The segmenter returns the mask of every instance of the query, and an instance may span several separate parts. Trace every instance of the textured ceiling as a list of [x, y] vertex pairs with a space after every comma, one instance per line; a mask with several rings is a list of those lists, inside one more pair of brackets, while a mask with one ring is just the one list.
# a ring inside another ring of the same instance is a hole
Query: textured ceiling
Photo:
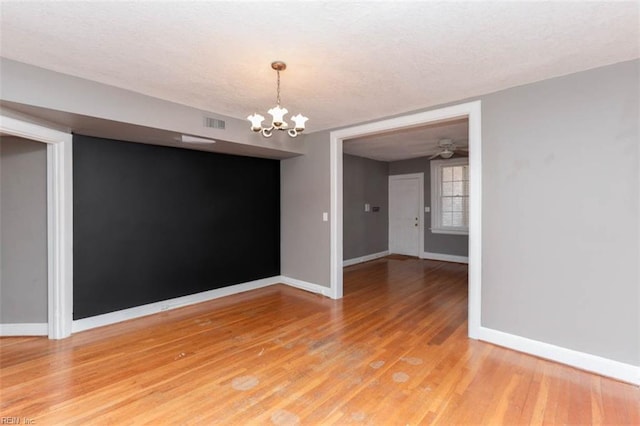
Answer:
[[301, 112], [310, 117], [308, 128], [310, 132], [352, 124], [469, 97], [535, 81], [639, 57], [638, 2], [277, 2], [115, 2], [1, 1], [1, 55], [8, 58], [242, 119], [256, 110], [264, 113], [275, 101], [275, 74], [268, 65], [277, 58], [289, 64], [282, 77], [282, 103], [292, 113]]
[[395, 161], [433, 155], [442, 150], [438, 143], [442, 139], [451, 139], [457, 148], [468, 148], [468, 118], [430, 124], [425, 126], [402, 129], [344, 141], [343, 152], [349, 154], [381, 161]]

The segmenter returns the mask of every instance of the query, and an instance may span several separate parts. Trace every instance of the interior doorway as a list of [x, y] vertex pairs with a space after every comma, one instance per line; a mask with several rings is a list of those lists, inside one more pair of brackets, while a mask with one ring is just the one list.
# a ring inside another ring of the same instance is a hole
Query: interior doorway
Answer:
[[481, 215], [482, 211], [481, 110], [481, 101], [466, 103], [419, 113], [407, 115], [352, 127], [331, 132], [330, 137], [330, 201], [331, 209], [330, 238], [331, 298], [341, 298], [343, 294], [343, 277], [342, 273], [343, 255], [343, 175], [343, 140], [378, 134], [392, 130], [405, 129], [446, 120], [467, 118], [469, 125], [469, 205], [469, 281], [468, 286], [469, 302], [468, 333], [470, 338], [478, 338], [480, 329], [481, 307], [481, 268], [482, 250]]
[[37, 120], [3, 108], [0, 112], [0, 136], [12, 136], [46, 144], [46, 164], [47, 198], [46, 202], [47, 228], [47, 334], [50, 339], [61, 339], [70, 335], [72, 328], [73, 261], [72, 254], [72, 208], [72, 137], [70, 133], [39, 124], [36, 124]]

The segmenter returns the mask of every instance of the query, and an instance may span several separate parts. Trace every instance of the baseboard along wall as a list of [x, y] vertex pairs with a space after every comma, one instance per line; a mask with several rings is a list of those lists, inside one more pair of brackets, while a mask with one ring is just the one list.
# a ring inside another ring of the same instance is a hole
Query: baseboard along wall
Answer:
[[385, 251], [372, 254], [359, 257], [346, 260], [343, 261], [343, 267], [345, 267], [357, 264], [366, 262], [387, 256], [390, 254], [389, 251]]
[[72, 332], [74, 333], [133, 319], [207, 301], [264, 287], [276, 284], [283, 284], [307, 291], [320, 294], [328, 297], [330, 292], [330, 288], [284, 276], [275, 276], [262, 279], [190, 295], [153, 303], [73, 321], [72, 326]]
[[468, 264], [468, 256], [462, 256], [446, 254], [439, 253], [423, 252], [420, 257], [422, 259], [434, 260], [451, 262]]
[[14, 324], [0, 324], [0, 337], [19, 336], [48, 336], [48, 323], [16, 323]]
[[519, 336], [480, 326], [479, 335], [479, 340], [539, 357], [590, 372], [640, 386], [640, 366], [636, 366], [590, 354]]
[[320, 285], [300, 280], [285, 276], [279, 276], [277, 282], [285, 284], [289, 286], [293, 287], [314, 293], [320, 294], [327, 297], [331, 297], [330, 295], [331, 289]]
[[278, 277], [276, 276], [212, 290], [194, 294], [148, 304], [73, 321], [72, 326], [72, 332], [74, 333], [91, 329], [153, 314], [215, 299], [260, 288], [278, 283]]

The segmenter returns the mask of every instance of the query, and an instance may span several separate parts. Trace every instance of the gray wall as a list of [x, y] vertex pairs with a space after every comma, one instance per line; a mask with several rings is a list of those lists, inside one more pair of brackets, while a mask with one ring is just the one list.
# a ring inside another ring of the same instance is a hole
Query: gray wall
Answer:
[[[431, 221], [431, 213], [423, 213], [425, 226], [424, 233], [424, 251], [431, 253], [446, 254], [460, 256], [468, 256], [468, 236], [464, 235], [458, 235], [431, 233], [430, 228]], [[431, 185], [430, 162], [427, 156], [420, 158], [391, 162], [389, 164], [389, 175], [395, 175], [415, 173], [424, 173], [424, 202], [425, 206], [431, 206]]]
[[281, 274], [286, 276], [330, 288], [330, 222], [333, 218], [326, 222], [322, 221], [322, 212], [330, 212], [329, 146], [329, 132], [321, 132], [305, 135], [307, 155], [281, 161]]
[[511, 89], [482, 97], [483, 175], [483, 240], [482, 325], [491, 328], [628, 363], [640, 365], [639, 224], [639, 185], [638, 174], [640, 62], [636, 60]]
[[[389, 163], [343, 154], [343, 258], [347, 260], [381, 252], [388, 250], [388, 177]], [[371, 211], [365, 213], [364, 206], [365, 202], [371, 205]], [[377, 213], [372, 210], [374, 206], [381, 207]]]
[[47, 323], [47, 241], [46, 144], [10, 137], [0, 137], [0, 324], [29, 323]]

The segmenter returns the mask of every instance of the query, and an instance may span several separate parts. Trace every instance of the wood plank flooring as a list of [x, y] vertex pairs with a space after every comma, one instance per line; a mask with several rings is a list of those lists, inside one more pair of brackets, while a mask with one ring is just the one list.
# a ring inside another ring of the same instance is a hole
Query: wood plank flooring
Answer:
[[267, 424], [286, 425], [365, 424], [369, 425], [470, 424], [640, 424], [640, 388], [467, 338], [467, 265], [422, 260], [385, 258], [345, 269], [345, 297], [338, 301], [279, 285], [80, 333], [59, 342], [40, 338], [1, 338], [0, 343], [0, 415], [33, 420], [37, 425], [84, 424], [212, 424], [235, 425]]

